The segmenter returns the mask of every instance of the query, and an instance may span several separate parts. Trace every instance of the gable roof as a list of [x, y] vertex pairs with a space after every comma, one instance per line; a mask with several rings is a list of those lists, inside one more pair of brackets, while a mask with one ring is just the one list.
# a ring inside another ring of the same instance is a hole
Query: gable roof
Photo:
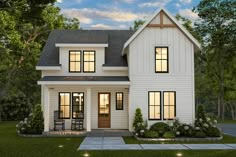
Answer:
[[53, 30], [49, 35], [48, 39], [43, 49], [37, 66], [60, 66], [59, 61], [59, 48], [54, 45], [57, 43], [72, 43], [79, 44], [77, 43], [86, 44], [108, 44], [108, 47], [105, 48], [105, 62], [104, 66], [127, 66], [127, 62], [125, 56], [121, 56], [122, 49], [124, 44], [134, 32], [130, 30]]
[[133, 40], [141, 33], [152, 20], [162, 11], [166, 14], [168, 18], [170, 18], [174, 24], [176, 24], [178, 28], [182, 31], [193, 44], [199, 49], [201, 48], [201, 44], [189, 33], [183, 25], [178, 22], [176, 18], [171, 15], [168, 11], [163, 8], [161, 8], [157, 10], [143, 25], [124, 43], [123, 52], [122, 50], [122, 55], [125, 55], [126, 52], [124, 51]]

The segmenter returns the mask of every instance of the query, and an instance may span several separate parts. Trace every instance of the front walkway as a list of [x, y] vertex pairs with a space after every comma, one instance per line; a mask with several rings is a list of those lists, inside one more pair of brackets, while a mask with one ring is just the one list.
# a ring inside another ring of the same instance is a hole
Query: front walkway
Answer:
[[125, 143], [122, 137], [86, 137], [81, 144], [78, 149], [79, 150], [217, 150], [236, 149], [236, 144], [125, 144]]

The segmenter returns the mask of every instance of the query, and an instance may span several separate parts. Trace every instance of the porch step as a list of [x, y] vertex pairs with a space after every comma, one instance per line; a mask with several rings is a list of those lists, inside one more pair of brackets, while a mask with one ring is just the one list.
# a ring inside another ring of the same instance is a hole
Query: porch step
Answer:
[[87, 132], [86, 136], [89, 137], [114, 137], [129, 136], [133, 136], [133, 134], [127, 130], [120, 130], [108, 129], [110, 130], [104, 129], [94, 129], [90, 132]]

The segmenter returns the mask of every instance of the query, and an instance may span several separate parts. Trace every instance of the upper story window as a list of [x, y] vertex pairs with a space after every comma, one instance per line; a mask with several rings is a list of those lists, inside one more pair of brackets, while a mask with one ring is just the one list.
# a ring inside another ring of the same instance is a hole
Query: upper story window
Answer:
[[69, 51], [69, 72], [81, 72], [81, 51]]
[[94, 73], [95, 71], [95, 51], [83, 51], [83, 72], [86, 73]]
[[158, 73], [168, 73], [168, 47], [155, 47], [155, 72]]

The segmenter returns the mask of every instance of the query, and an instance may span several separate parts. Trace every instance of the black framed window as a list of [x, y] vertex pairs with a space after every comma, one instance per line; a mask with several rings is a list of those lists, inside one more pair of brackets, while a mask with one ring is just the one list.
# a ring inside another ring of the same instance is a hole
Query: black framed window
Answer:
[[123, 110], [123, 92], [117, 92], [116, 95], [116, 110]]
[[77, 51], [71, 51], [73, 50], [69, 51], [69, 72], [81, 72], [81, 51], [75, 50]]
[[164, 111], [163, 109], [164, 115], [164, 120], [171, 120], [175, 118], [176, 114], [176, 92], [174, 91], [164, 91], [163, 94], [163, 101]]
[[158, 73], [168, 73], [168, 47], [155, 47], [155, 72]]
[[86, 73], [94, 73], [95, 71], [95, 51], [83, 51], [83, 72]]
[[75, 119], [83, 119], [84, 117], [84, 93], [82, 92], [76, 92], [72, 93], [72, 118]]
[[59, 93], [59, 111], [60, 115], [59, 113], [59, 118], [64, 119], [69, 119], [70, 117], [70, 93], [64, 92], [66, 93], [61, 93], [63, 92]]
[[149, 107], [148, 105], [149, 111], [149, 120], [160, 120], [161, 118], [161, 92], [159, 91], [149, 91], [148, 94], [148, 103]]

